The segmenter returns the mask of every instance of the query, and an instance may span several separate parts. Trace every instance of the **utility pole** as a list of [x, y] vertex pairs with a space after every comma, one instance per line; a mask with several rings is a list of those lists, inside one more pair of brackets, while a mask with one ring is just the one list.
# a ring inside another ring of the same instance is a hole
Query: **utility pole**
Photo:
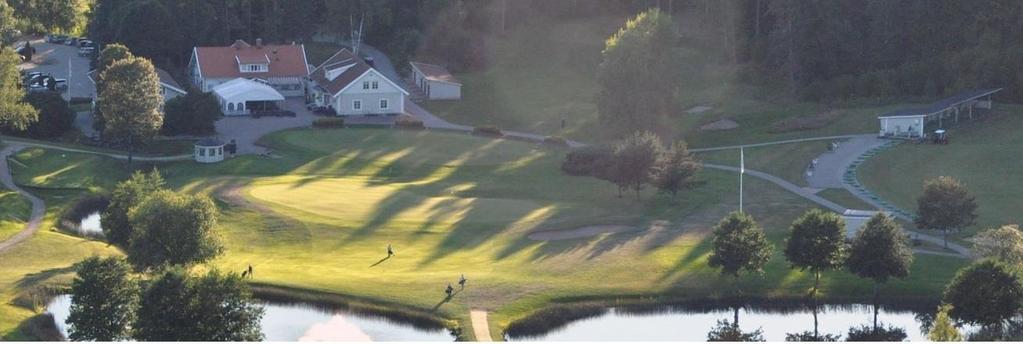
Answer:
[[744, 151], [743, 146], [740, 146], [740, 163], [739, 186], [739, 212], [742, 213], [743, 211], [743, 174], [745, 173], [744, 160]]

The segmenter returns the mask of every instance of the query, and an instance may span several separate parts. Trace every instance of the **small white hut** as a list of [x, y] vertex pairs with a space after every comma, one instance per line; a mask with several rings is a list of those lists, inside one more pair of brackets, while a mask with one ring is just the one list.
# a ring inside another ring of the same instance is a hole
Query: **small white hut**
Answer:
[[211, 138], [206, 138], [197, 142], [194, 146], [194, 161], [201, 163], [214, 163], [223, 161], [225, 152], [224, 150], [225, 144], [223, 141]]

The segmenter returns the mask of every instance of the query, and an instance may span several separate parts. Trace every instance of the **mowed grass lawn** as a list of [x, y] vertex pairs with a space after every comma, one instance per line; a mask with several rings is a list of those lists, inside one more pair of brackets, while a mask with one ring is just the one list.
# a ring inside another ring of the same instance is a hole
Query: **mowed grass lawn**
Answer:
[[0, 189], [0, 241], [5, 240], [11, 236], [24, 229], [25, 222], [27, 221], [31, 211], [31, 206], [28, 200], [13, 191], [4, 189]]
[[976, 198], [979, 216], [975, 225], [967, 229], [960, 237], [966, 237], [981, 229], [1007, 224], [1018, 224], [1022, 219], [1020, 211], [1023, 204], [1019, 197], [1023, 190], [1023, 160], [1020, 155], [1020, 149], [1023, 145], [1023, 133], [1019, 130], [1023, 125], [1023, 106], [996, 103], [994, 112], [976, 122], [965, 122], [961, 127], [951, 129], [951, 141], [950, 145], [916, 144], [903, 144], [877, 154], [860, 167], [858, 176], [865, 186], [883, 198], [904, 209], [915, 211], [917, 198], [922, 195], [923, 181], [940, 176], [953, 176], [962, 181]]
[[[522, 142], [485, 139], [462, 135], [368, 129], [294, 130], [272, 134], [263, 140], [282, 158], [273, 159], [245, 156], [212, 166], [187, 162], [159, 165], [171, 187], [215, 195], [222, 210], [220, 229], [227, 251], [211, 265], [236, 272], [251, 263], [256, 282], [335, 293], [429, 311], [459, 322], [470, 334], [469, 309], [490, 310], [492, 335], [499, 336], [508, 324], [554, 301], [583, 298], [607, 299], [636, 296], [701, 297], [727, 296], [732, 282], [705, 265], [710, 250], [709, 229], [736, 206], [736, 175], [707, 169], [699, 175], [704, 184], [674, 200], [647, 190], [638, 201], [632, 193], [618, 199], [612, 185], [590, 178], [565, 176], [558, 169], [565, 152], [544, 150]], [[770, 297], [802, 297], [812, 282], [809, 274], [790, 269], [780, 254], [789, 223], [810, 206], [805, 201], [768, 183], [747, 179], [747, 208], [764, 226], [777, 249], [764, 275], [743, 280], [748, 294]], [[886, 296], [935, 299], [963, 261], [955, 258], [921, 256], [907, 281], [892, 281], [883, 290]], [[44, 150], [20, 154], [35, 175], [18, 174], [18, 178], [37, 187], [58, 190], [87, 168], [63, 169], [51, 160], [62, 159], [71, 164], [87, 157], [60, 157], [59, 153]], [[531, 232], [601, 224], [626, 224], [644, 228], [654, 221], [666, 221], [666, 228], [556, 241], [533, 241], [526, 236]], [[835, 298], [868, 298], [872, 284], [842, 272], [825, 274], [824, 293]], [[445, 303], [443, 289], [463, 274], [470, 280], [466, 289]], [[96, 179], [78, 190], [107, 188], [110, 183]], [[91, 166], [117, 170], [119, 162], [93, 161]], [[385, 260], [387, 244], [392, 245], [397, 255]]]
[[[804, 174], [806, 168], [811, 160], [827, 151], [827, 144], [832, 141], [812, 141], [808, 142], [791, 143], [744, 148], [743, 152], [746, 168], [772, 174], [799, 186], [807, 186]], [[726, 149], [696, 153], [696, 156], [704, 162], [738, 167], [740, 163], [740, 149]]]

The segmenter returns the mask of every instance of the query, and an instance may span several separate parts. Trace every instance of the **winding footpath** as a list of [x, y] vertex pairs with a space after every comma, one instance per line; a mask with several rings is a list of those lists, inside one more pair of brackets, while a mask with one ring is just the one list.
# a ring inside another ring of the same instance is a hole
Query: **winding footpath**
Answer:
[[13, 179], [9, 166], [8, 157], [26, 147], [15, 144], [6, 147], [0, 153], [0, 183], [6, 188], [14, 191], [21, 195], [30, 201], [31, 205], [31, 214], [26, 224], [25, 229], [6, 240], [0, 243], [0, 255], [10, 250], [18, 244], [32, 237], [39, 229], [45, 213], [45, 204], [43, 200], [29, 193], [17, 186]]

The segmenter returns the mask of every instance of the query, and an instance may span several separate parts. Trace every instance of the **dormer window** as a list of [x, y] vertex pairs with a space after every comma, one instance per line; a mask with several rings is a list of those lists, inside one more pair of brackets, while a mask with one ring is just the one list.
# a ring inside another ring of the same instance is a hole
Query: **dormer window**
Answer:
[[244, 73], [249, 73], [268, 72], [268, 64], [242, 64], [240, 70]]

